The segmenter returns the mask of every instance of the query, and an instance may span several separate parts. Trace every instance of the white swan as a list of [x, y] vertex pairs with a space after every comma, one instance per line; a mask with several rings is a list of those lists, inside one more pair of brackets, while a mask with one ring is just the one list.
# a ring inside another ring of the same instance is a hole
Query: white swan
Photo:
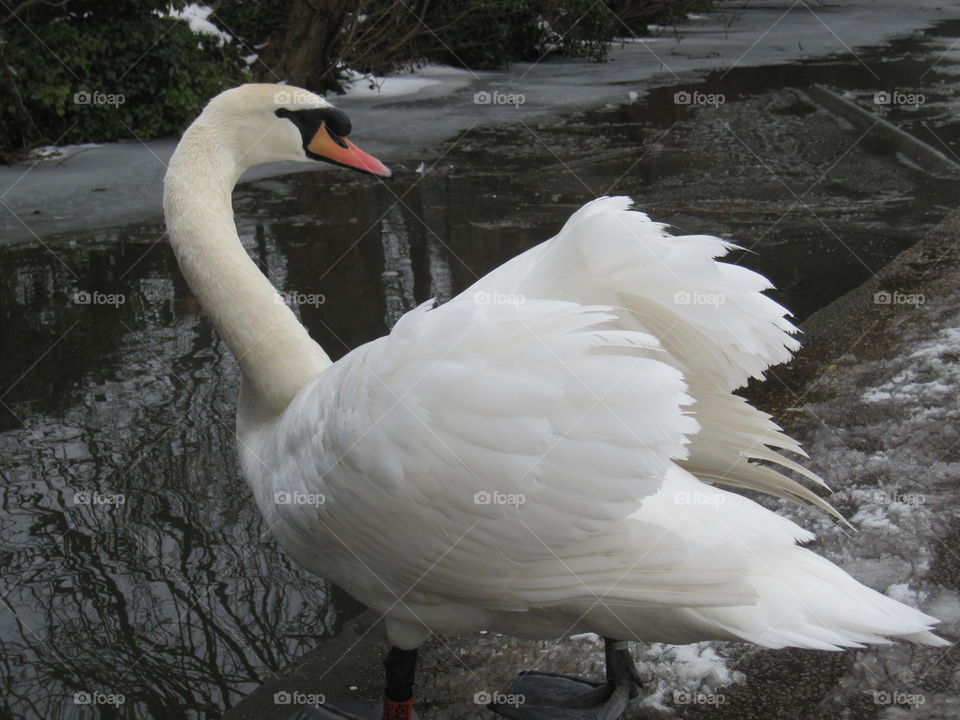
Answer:
[[169, 165], [163, 198], [169, 235], [184, 275], [243, 369], [237, 428], [242, 468], [268, 526], [291, 557], [383, 615], [390, 642], [384, 717], [410, 716], [415, 650], [431, 632], [457, 633], [485, 629], [526, 638], [554, 638], [589, 630], [608, 638], [608, 687], [585, 695], [606, 702], [599, 717], [618, 718], [632, 689], [634, 668], [621, 640], [682, 643], [707, 639], [744, 640], [765, 646], [834, 649], [904, 639], [929, 645], [947, 644], [929, 631], [937, 620], [865, 587], [828, 561], [798, 545], [813, 536], [796, 524], [719, 485], [753, 489], [830, 509], [818, 496], [775, 470], [786, 468], [821, 481], [778, 451], [802, 452], [796, 443], [732, 391], [789, 357], [798, 344], [784, 309], [763, 294], [768, 281], [746, 268], [715, 261], [732, 246], [708, 236], [672, 236], [620, 197], [599, 198], [575, 212], [557, 236], [507, 263], [443, 306], [424, 305], [403, 316], [391, 333], [331, 363], [241, 247], [233, 221], [230, 192], [244, 168], [274, 160], [324, 160], [388, 178], [391, 171], [344, 139], [351, 127], [345, 115], [317, 95], [288, 86], [246, 85], [217, 95], [185, 133]]

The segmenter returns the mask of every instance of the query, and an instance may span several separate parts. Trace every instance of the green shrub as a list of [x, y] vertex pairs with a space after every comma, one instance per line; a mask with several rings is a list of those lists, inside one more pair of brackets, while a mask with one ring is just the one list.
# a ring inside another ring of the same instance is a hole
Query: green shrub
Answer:
[[0, 62], [5, 70], [0, 82], [0, 151], [10, 153], [42, 143], [98, 142], [135, 137], [145, 139], [180, 132], [212, 95], [239, 80], [241, 63], [233, 47], [220, 48], [214, 38], [193, 33], [185, 22], [161, 16], [170, 4], [151, 1], [116, 3], [73, 0], [60, 7], [37, 5], [0, 26]]

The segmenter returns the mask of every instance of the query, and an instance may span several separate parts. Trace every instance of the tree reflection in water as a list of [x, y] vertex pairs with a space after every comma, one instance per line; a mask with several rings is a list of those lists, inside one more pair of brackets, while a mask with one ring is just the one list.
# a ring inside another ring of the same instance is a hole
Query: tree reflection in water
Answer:
[[[239, 377], [236, 365], [183, 283], [159, 224], [143, 224], [4, 248], [0, 309], [7, 341], [0, 350], [0, 386], [8, 388], [0, 406], [0, 552], [3, 558], [3, 612], [0, 618], [0, 717], [73, 718], [92, 717], [215, 717], [275, 671], [312, 648], [361, 609], [349, 597], [291, 565], [265, 531], [236, 463], [233, 424]], [[413, 213], [431, 213], [414, 197], [398, 203], [383, 189], [308, 183], [296, 178], [244, 187], [237, 193], [238, 223], [245, 246], [333, 358], [385, 332], [402, 313], [432, 296], [444, 300], [476, 277], [462, 260], [452, 271], [450, 250]], [[474, 266], [497, 265], [502, 248], [481, 244], [462, 237]], [[124, 694], [122, 707], [77, 705], [74, 693]], [[109, 304], [77, 303], [76, 292], [124, 298]], [[442, 200], [431, 211], [446, 212]], [[520, 235], [514, 243], [534, 243]]]

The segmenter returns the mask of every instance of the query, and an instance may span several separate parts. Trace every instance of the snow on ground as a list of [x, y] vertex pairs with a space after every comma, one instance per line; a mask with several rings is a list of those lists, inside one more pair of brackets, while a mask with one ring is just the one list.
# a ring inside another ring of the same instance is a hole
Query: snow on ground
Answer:
[[713, 643], [704, 642], [689, 645], [677, 646], [654, 644], [647, 646], [639, 645], [634, 650], [637, 666], [645, 682], [640, 705], [670, 714], [675, 707], [686, 705], [724, 705], [726, 700], [724, 688], [747, 681], [744, 673], [732, 669], [733, 661], [718, 650]]
[[[891, 314], [864, 336], [853, 311], [844, 315], [851, 323], [850, 350], [836, 361], [810, 392], [816, 401], [804, 403], [798, 436], [812, 457], [806, 465], [826, 479], [835, 492], [828, 498], [850, 519], [857, 532], [849, 533], [827, 519], [782, 503], [779, 510], [819, 535], [814, 549], [845, 569], [858, 580], [902, 602], [918, 607], [943, 621], [937, 631], [952, 641], [960, 630], [960, 597], [956, 588], [957, 549], [960, 515], [955, 502], [960, 471], [960, 289], [953, 283], [944, 283], [919, 303], [880, 308], [873, 297], [865, 297], [859, 310], [872, 326], [882, 311]], [[952, 648], [931, 649], [899, 644], [857, 653], [832, 697], [839, 707], [862, 701], [865, 692], [882, 719], [960, 717], [960, 699], [950, 689], [956, 665], [950, 656]], [[879, 351], [868, 346], [874, 341], [883, 345]]]
[[181, 10], [170, 9], [169, 16], [186, 21], [193, 32], [200, 34], [208, 35], [218, 38], [220, 46], [233, 41], [233, 37], [208, 20], [209, 15], [213, 12], [212, 8], [192, 2]]
[[421, 76], [423, 71], [386, 76], [377, 76], [361, 73], [353, 69], [346, 71], [346, 79], [344, 96], [354, 99], [365, 97], [394, 97], [414, 94], [426, 87], [441, 84], [441, 80]]
[[[903, 323], [908, 330], [894, 354], [881, 360], [862, 361], [851, 355], [839, 364], [837, 376], [830, 379], [830, 386], [838, 391], [838, 398], [808, 408], [818, 424], [812, 439], [808, 440], [814, 464], [836, 491], [831, 500], [847, 506], [852, 521], [868, 539], [874, 531], [888, 535], [883, 539], [884, 547], [896, 542], [895, 553], [909, 559], [916, 572], [928, 568], [938, 544], [932, 536], [936, 517], [953, 493], [960, 470], [957, 451], [960, 412], [960, 327], [946, 326], [924, 336], [915, 325]], [[900, 310], [901, 314], [933, 312], [919, 307]], [[905, 593], [898, 583], [891, 583], [895, 593]], [[917, 572], [913, 580], [922, 581]]]
[[38, 147], [32, 150], [30, 154], [27, 162], [32, 163], [36, 163], [50, 161], [62, 162], [77, 154], [94, 149], [103, 147], [103, 144], [93, 143], [82, 143], [84, 144], [64, 145], [60, 146], [50, 145]]
[[949, 413], [948, 409], [939, 405], [950, 401], [952, 392], [954, 399], [960, 382], [960, 365], [956, 362], [960, 354], [960, 328], [947, 328], [940, 331], [936, 337], [921, 343], [915, 351], [908, 356], [909, 362], [894, 376], [881, 385], [867, 388], [861, 397], [864, 402], [887, 402], [891, 401], [908, 402], [922, 401], [924, 405], [933, 404], [933, 407], [926, 407], [921, 411], [924, 416], [938, 418]]

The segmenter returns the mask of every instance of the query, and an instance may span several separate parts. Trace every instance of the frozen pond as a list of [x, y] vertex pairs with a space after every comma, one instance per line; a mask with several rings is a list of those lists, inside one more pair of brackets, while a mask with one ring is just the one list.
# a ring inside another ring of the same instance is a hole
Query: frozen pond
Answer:
[[[0, 357], [0, 465], [0, 553], [4, 566], [0, 626], [0, 718], [215, 717], [292, 660], [334, 636], [362, 610], [348, 596], [293, 567], [263, 530], [234, 459], [233, 419], [238, 369], [185, 289], [158, 221], [58, 235], [0, 247], [0, 306], [6, 338]], [[797, 64], [716, 71], [703, 81], [652, 90], [630, 102], [508, 127], [480, 127], [446, 142], [417, 174], [418, 158], [409, 158], [390, 186], [334, 171], [263, 179], [240, 187], [234, 198], [241, 238], [273, 282], [295, 303], [309, 331], [334, 358], [386, 332], [399, 315], [430, 297], [448, 298], [498, 264], [553, 234], [576, 207], [601, 193], [629, 194], [652, 216], [688, 232], [719, 234], [752, 249], [740, 261], [767, 274], [778, 286], [776, 296], [803, 318], [867, 279], [955, 207], [960, 180], [934, 177], [899, 160], [889, 144], [818, 109], [793, 90], [820, 82], [869, 104], [878, 86], [924, 95], [922, 105], [883, 107], [886, 117], [925, 139], [960, 152], [956, 99], [960, 66], [950, 55], [932, 64], [960, 35], [959, 21], [850, 56]], [[121, 692], [127, 700], [118, 714], [103, 706], [98, 715], [74, 702], [75, 692]], [[723, 98], [723, 102], [688, 105], [673, 102], [678, 91]], [[872, 704], [848, 717], [875, 717]]]

